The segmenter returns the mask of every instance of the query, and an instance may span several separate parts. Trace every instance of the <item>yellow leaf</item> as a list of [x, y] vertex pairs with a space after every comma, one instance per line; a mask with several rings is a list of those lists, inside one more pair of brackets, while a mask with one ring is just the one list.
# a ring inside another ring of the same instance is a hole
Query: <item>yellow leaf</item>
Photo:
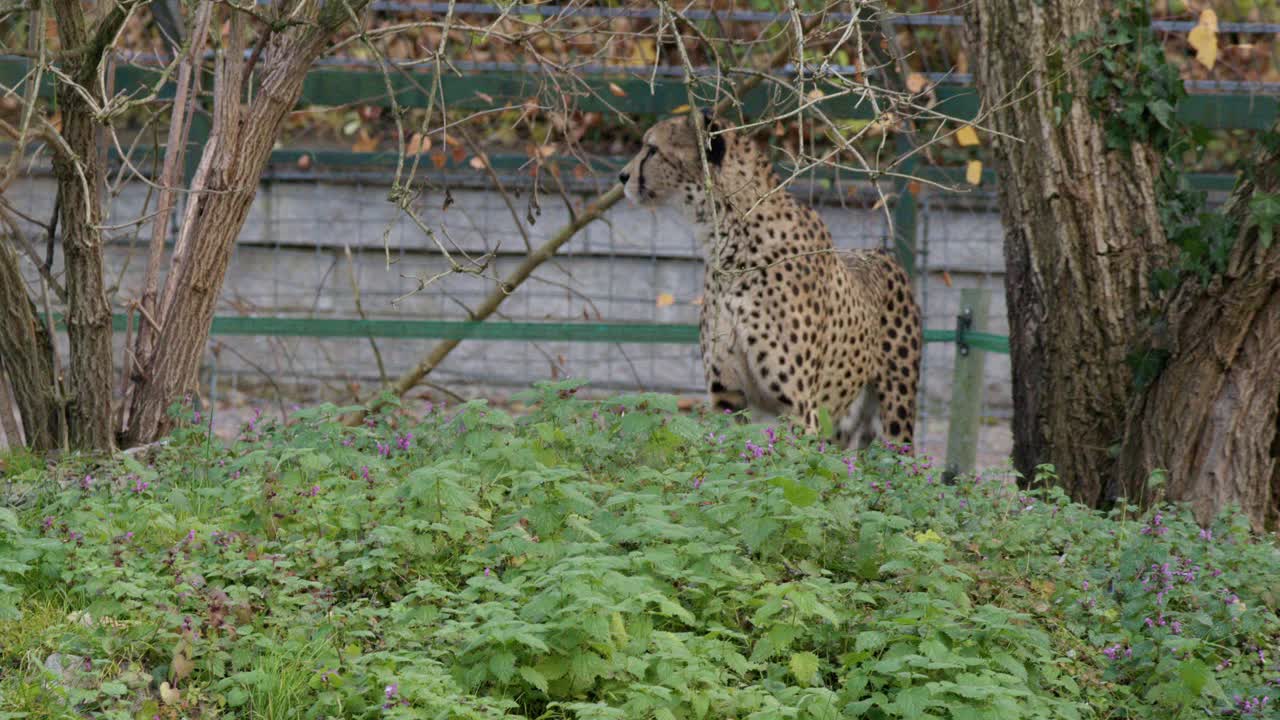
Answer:
[[966, 181], [970, 184], [976, 186], [981, 183], [982, 173], [982, 162], [978, 160], [972, 160], [968, 162], [966, 172]]
[[473, 156], [469, 162], [470, 167], [476, 170], [483, 170], [486, 165], [486, 160], [480, 156]]
[[612, 94], [618, 97], [626, 97], [626, 92], [622, 88], [615, 83], [610, 82], [608, 86], [609, 89]]
[[613, 612], [610, 619], [611, 632], [615, 640], [616, 647], [621, 647], [629, 641], [629, 636], [623, 618], [619, 612]]
[[824, 97], [825, 93], [819, 88], [813, 88], [807, 95], [808, 99], [812, 102], [816, 102]]
[[917, 543], [924, 544], [934, 543], [935, 544], [945, 544], [945, 539], [932, 529], [928, 529], [927, 531], [919, 532], [914, 535], [914, 538]]
[[168, 682], [162, 682], [159, 689], [159, 693], [162, 701], [167, 705], [175, 705], [179, 703], [180, 699], [180, 694], [178, 690], [171, 688]]
[[1188, 41], [1189, 45], [1196, 50], [1196, 60], [1210, 70], [1214, 67], [1218, 54], [1218, 24], [1216, 13], [1211, 9], [1205, 9], [1201, 14], [1198, 24], [1189, 32]]
[[687, 103], [682, 105], [678, 106], [672, 110], [672, 114], [681, 114], [688, 113], [691, 108]]
[[965, 125], [958, 130], [956, 134], [956, 138], [959, 145], [963, 147], [978, 146], [980, 142], [976, 130], [970, 125]]
[[629, 59], [631, 64], [646, 65], [653, 63], [657, 58], [657, 50], [655, 41], [652, 39], [644, 39], [635, 43], [632, 47]]
[[921, 73], [911, 73], [906, 80], [907, 89], [912, 93], [920, 93], [927, 85], [927, 78]]
[[662, 293], [657, 296], [656, 303], [656, 307], [665, 307], [674, 304], [675, 300], [673, 295], [669, 293]]

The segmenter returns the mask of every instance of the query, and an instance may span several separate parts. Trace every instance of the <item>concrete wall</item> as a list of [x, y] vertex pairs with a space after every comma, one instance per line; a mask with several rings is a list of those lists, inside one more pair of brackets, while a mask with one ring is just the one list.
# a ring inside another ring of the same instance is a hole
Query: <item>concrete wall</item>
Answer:
[[[385, 185], [265, 182], [239, 240], [223, 290], [219, 314], [316, 317], [357, 317], [352, 273], [366, 314], [377, 319], [462, 319], [523, 257], [526, 245], [500, 195], [482, 190], [453, 189], [451, 207], [442, 211], [444, 192], [425, 193], [414, 205], [434, 239], [387, 202]], [[696, 323], [702, 264], [689, 228], [674, 213], [634, 208], [623, 202], [572, 240], [501, 308], [502, 317], [520, 320], [580, 320]], [[587, 377], [597, 386], [701, 392], [702, 373], [695, 346], [629, 345], [624, 347], [577, 343], [464, 342], [432, 378], [440, 384], [524, 385], [553, 375]], [[993, 290], [988, 330], [1006, 334], [1000, 223], [991, 196], [979, 193], [964, 197], [924, 198], [918, 236], [918, 262], [924, 272], [916, 291], [925, 308], [926, 328], [954, 328], [960, 287], [985, 287]], [[324, 382], [338, 386], [374, 381], [379, 375], [368, 340], [214, 337], [208, 361], [221, 377], [238, 382]], [[150, 227], [113, 229], [108, 257], [118, 304], [139, 295]], [[875, 247], [886, 233], [885, 211], [828, 204], [819, 206], [840, 248]], [[926, 349], [925, 412], [943, 413], [949, 394], [954, 350], [950, 344], [932, 343]], [[8, 190], [6, 196], [27, 214], [47, 218], [52, 208], [53, 182], [38, 176]], [[540, 196], [541, 215], [527, 228], [529, 244], [540, 245], [570, 219], [560, 197]], [[378, 347], [392, 377], [411, 366], [431, 347], [431, 341], [379, 340]], [[987, 360], [986, 398], [992, 414], [1008, 413], [1008, 356], [996, 355]], [[150, 188], [134, 182], [115, 198], [108, 224], [127, 222], [141, 215]], [[496, 254], [482, 274], [446, 274], [420, 289], [418, 278], [432, 278], [450, 268], [441, 246], [461, 265], [490, 253]], [[654, 302], [660, 293], [671, 293], [676, 302], [661, 308]], [[517, 197], [515, 207], [523, 218], [529, 198]]]

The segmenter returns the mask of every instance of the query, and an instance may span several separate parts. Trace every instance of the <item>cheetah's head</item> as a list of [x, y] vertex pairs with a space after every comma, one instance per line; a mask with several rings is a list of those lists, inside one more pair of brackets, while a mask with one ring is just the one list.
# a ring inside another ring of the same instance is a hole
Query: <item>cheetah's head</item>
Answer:
[[[685, 202], [702, 193], [704, 175], [694, 113], [666, 119], [654, 125], [644, 134], [644, 146], [618, 175], [628, 198], [641, 205], [659, 205], [670, 201]], [[713, 176], [717, 175], [725, 157], [726, 148], [732, 140], [732, 131], [724, 131], [719, 122], [705, 115], [706, 159]]]

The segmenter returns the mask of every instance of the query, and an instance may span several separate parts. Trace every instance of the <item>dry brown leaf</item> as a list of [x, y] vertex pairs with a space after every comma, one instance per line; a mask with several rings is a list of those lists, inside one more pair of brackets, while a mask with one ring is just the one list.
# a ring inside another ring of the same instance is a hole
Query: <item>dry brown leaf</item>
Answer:
[[807, 93], [807, 98], [812, 102], [816, 102], [824, 97], [825, 97], [825, 93], [819, 88], [815, 88]]
[[672, 113], [677, 115], [687, 113], [691, 110], [690, 106], [688, 104], [684, 104], [678, 106], [671, 111]]
[[1205, 8], [1201, 14], [1197, 26], [1192, 29], [1188, 36], [1188, 44], [1196, 50], [1196, 59], [1206, 68], [1212, 70], [1218, 56], [1218, 22], [1216, 14], [1212, 9]]
[[178, 652], [172, 658], [170, 667], [175, 681], [181, 681], [191, 674], [194, 669], [194, 662], [186, 656], [185, 652]]
[[359, 132], [356, 140], [351, 147], [352, 152], [363, 153], [372, 152], [377, 149], [378, 143], [378, 138], [370, 135], [367, 130], [362, 128]]
[[309, 170], [312, 166], [312, 158], [310, 154], [303, 154], [297, 158], [296, 164], [299, 169], [304, 171]]
[[906, 86], [910, 93], [918, 93], [925, 89], [928, 83], [926, 76], [921, 73], [910, 73], [906, 80]]
[[452, 160], [455, 165], [460, 165], [466, 157], [466, 150], [462, 147], [454, 147], [451, 152]]
[[960, 147], [967, 147], [979, 145], [980, 141], [976, 131], [971, 125], [965, 125], [958, 130], [955, 136]]
[[977, 160], [972, 160], [967, 163], [965, 178], [967, 182], [972, 185], [976, 186], [981, 183], [983, 166], [981, 161]]
[[430, 138], [420, 133], [414, 133], [406, 147], [406, 154], [411, 156], [421, 154], [429, 151], [432, 146], [432, 142]]
[[473, 156], [469, 162], [470, 167], [477, 171], [482, 170], [486, 167], [486, 160], [481, 156]]
[[159, 689], [160, 698], [165, 705], [177, 705], [180, 701], [180, 694], [178, 690], [171, 688], [168, 682], [162, 682]]
[[626, 97], [626, 93], [618, 84], [611, 82], [608, 85], [609, 90], [614, 96], [621, 97]]
[[952, 279], [948, 271], [944, 270], [942, 272], [942, 279], [945, 285], [949, 288], [953, 287]]
[[661, 293], [657, 296], [656, 303], [656, 307], [666, 307], [674, 304], [675, 300], [674, 296], [669, 293]]
[[494, 100], [492, 96], [486, 93], [479, 91], [475, 91], [476, 96], [484, 101], [489, 104], [494, 104]]
[[435, 152], [430, 155], [433, 165], [438, 169], [443, 169], [447, 162], [446, 155], [442, 152]]

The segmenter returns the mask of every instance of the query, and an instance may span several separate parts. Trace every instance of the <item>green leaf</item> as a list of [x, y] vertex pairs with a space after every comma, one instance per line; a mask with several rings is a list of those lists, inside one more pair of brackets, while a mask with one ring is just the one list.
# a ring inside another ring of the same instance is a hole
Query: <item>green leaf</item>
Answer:
[[817, 678], [820, 662], [818, 657], [810, 652], [802, 652], [791, 655], [789, 669], [798, 682], [806, 686], [813, 686]]
[[831, 438], [834, 434], [834, 425], [830, 414], [826, 407], [821, 407], [819, 410], [819, 424], [820, 436], [823, 438]]
[[1147, 108], [1161, 125], [1167, 129], [1171, 128], [1170, 120], [1173, 115], [1174, 109], [1170, 103], [1162, 98], [1148, 103]]
[[855, 651], [860, 652], [873, 651], [877, 650], [885, 645], [887, 641], [887, 637], [884, 633], [876, 631], [862, 631], [856, 636], [855, 643]]
[[122, 683], [114, 681], [107, 682], [104, 682], [100, 687], [100, 691], [105, 694], [110, 696], [117, 697], [122, 696], [128, 693], [128, 688]]
[[1181, 662], [1178, 667], [1178, 674], [1185, 688], [1195, 697], [1199, 697], [1202, 693], [1212, 682], [1215, 687], [1213, 672], [1206, 664], [1198, 660], [1192, 659]]
[[496, 653], [490, 657], [488, 664], [489, 669], [496, 678], [505, 683], [510, 681], [516, 671], [514, 654], [509, 651], [502, 650]]
[[243, 688], [237, 687], [230, 690], [226, 696], [226, 702], [229, 707], [239, 707], [245, 704], [249, 699], [249, 693]]
[[814, 504], [820, 496], [819, 492], [788, 478], [780, 476], [768, 480], [770, 486], [781, 488], [787, 501], [797, 507], [807, 507]]
[[921, 713], [935, 702], [932, 697], [929, 688], [922, 686], [916, 686], [903, 689], [894, 697], [892, 705], [894, 711], [903, 718], [919, 718]]
[[548, 679], [534, 668], [527, 666], [520, 666], [519, 673], [524, 680], [536, 688], [544, 693], [548, 691], [549, 685]]

